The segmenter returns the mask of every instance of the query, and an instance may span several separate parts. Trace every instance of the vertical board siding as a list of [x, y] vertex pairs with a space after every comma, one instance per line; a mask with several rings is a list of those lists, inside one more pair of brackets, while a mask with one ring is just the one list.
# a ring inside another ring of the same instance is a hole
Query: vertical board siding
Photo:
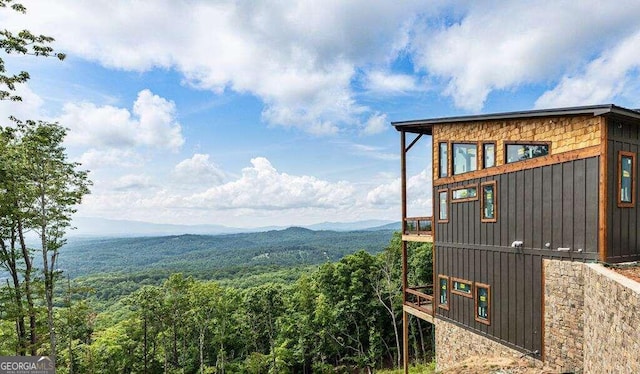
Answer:
[[[638, 200], [640, 188], [637, 173], [634, 188], [634, 207], [618, 208], [618, 155], [620, 151], [626, 151], [638, 154], [640, 150], [640, 134], [638, 124], [616, 120], [609, 120], [608, 127], [608, 133], [609, 137], [607, 141], [608, 150], [607, 155], [608, 170], [607, 181], [608, 196], [607, 201], [608, 224], [607, 229], [607, 261], [612, 263], [636, 261], [640, 260], [640, 201]], [[640, 154], [636, 158], [636, 169], [639, 173]]]
[[435, 244], [438, 257], [436, 265], [436, 273], [475, 282], [485, 283], [491, 286], [490, 308], [490, 324], [486, 325], [475, 321], [475, 289], [471, 298], [449, 292], [449, 310], [437, 308], [437, 315], [457, 322], [469, 328], [492, 336], [501, 341], [507, 342], [528, 351], [542, 351], [542, 315], [541, 311], [542, 295], [542, 257], [537, 255], [494, 251], [489, 248], [468, 249]]
[[[478, 186], [478, 200], [450, 203], [449, 223], [436, 223], [437, 243], [452, 243], [488, 246], [510, 247], [514, 241], [523, 241], [524, 248], [546, 250], [545, 244], [549, 243], [550, 250], [557, 252], [555, 256], [566, 258], [570, 255], [565, 252], [558, 252], [557, 248], [570, 248], [573, 254], [580, 248], [584, 253], [598, 254], [598, 204], [599, 156], [578, 160], [479, 179], [447, 186], [450, 190], [472, 184]], [[481, 183], [496, 180], [497, 222], [480, 222], [482, 192]], [[625, 237], [628, 243], [635, 243], [640, 240], [635, 234], [636, 220], [630, 217], [631, 223], [626, 226]], [[620, 218], [610, 217], [615, 226], [620, 230]], [[631, 210], [635, 214], [638, 209], [627, 209], [627, 215]], [[616, 152], [612, 144], [609, 152]], [[612, 185], [609, 190], [616, 190]], [[434, 196], [438, 193], [434, 188]]]

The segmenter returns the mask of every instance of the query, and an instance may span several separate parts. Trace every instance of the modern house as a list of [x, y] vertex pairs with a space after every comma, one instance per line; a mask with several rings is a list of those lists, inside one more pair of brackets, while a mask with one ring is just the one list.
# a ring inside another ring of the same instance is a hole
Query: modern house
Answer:
[[[591, 106], [393, 122], [401, 137], [403, 252], [405, 347], [407, 353], [407, 318], [410, 313], [435, 325], [437, 367], [442, 369], [468, 356], [490, 352], [525, 355], [538, 364], [571, 372], [582, 371], [584, 356], [584, 300], [586, 292], [581, 271], [574, 264], [640, 261], [640, 209], [637, 174], [640, 145], [640, 112], [613, 105]], [[407, 174], [407, 155], [417, 142], [430, 142], [432, 169], [432, 186], [423, 186], [432, 189], [434, 216], [408, 217]], [[433, 284], [421, 285], [407, 284], [407, 242], [433, 242]]]

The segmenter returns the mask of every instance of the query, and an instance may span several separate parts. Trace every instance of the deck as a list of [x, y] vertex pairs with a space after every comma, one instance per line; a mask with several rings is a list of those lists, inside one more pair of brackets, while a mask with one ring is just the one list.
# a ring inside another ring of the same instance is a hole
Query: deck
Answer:
[[405, 301], [403, 307], [404, 311], [430, 323], [434, 324], [434, 313], [433, 290], [433, 285], [424, 285], [426, 286], [412, 287], [405, 289]]
[[406, 241], [417, 242], [433, 242], [433, 217], [408, 217], [404, 219], [404, 222], [402, 236], [402, 240]]

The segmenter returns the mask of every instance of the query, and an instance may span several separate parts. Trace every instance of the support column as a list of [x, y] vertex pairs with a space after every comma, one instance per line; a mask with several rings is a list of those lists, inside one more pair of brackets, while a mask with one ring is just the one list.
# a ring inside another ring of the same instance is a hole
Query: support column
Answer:
[[403, 311], [403, 361], [404, 373], [407, 374], [409, 373], [409, 314], [405, 311]]

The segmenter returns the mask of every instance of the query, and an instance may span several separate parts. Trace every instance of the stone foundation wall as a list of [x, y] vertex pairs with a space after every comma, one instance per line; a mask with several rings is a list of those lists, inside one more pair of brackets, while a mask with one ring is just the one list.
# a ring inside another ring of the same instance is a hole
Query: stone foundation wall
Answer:
[[640, 373], [640, 284], [600, 265], [594, 264], [589, 264], [584, 267], [589, 270], [585, 272], [585, 327], [584, 337], [586, 342], [584, 354], [584, 373]]
[[543, 358], [547, 366], [560, 372], [582, 372], [584, 364], [584, 318], [585, 314], [584, 307], [584, 285], [585, 265], [582, 263], [566, 261], [544, 259], [543, 263], [544, 281], [544, 347]]
[[[452, 323], [436, 318], [435, 320], [436, 360], [437, 370], [440, 371], [455, 365], [466, 359], [474, 356], [487, 357], [512, 357], [517, 359], [523, 357], [522, 353], [492, 340], [458, 326]], [[529, 358], [531, 365], [542, 368], [542, 362]]]

